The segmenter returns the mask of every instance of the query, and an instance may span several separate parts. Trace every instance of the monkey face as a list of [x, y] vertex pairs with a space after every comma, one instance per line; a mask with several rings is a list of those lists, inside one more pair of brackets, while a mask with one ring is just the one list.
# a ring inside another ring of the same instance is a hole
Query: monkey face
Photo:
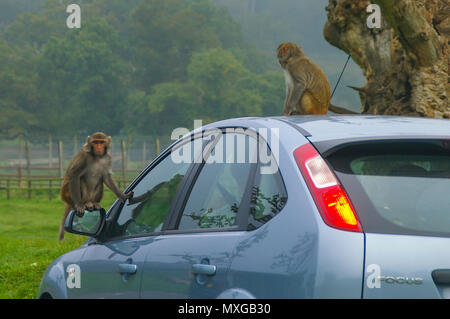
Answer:
[[277, 50], [277, 55], [279, 59], [285, 57], [287, 57], [286, 56], [288, 52], [289, 43], [285, 42], [280, 44]]
[[282, 67], [286, 65], [288, 59], [294, 56], [301, 56], [302, 52], [299, 46], [294, 43], [288, 42], [282, 42], [277, 49], [277, 55], [279, 62]]
[[283, 58], [285, 57], [287, 52], [286, 51], [286, 43], [282, 43], [277, 49], [277, 57], [279, 61], [280, 64], [282, 65]]
[[87, 153], [91, 153], [93, 155], [98, 156], [102, 156], [109, 152], [111, 145], [112, 141], [111, 137], [101, 132], [97, 132], [87, 138], [86, 143], [83, 147], [82, 150]]
[[93, 140], [91, 144], [95, 155], [98, 156], [102, 156], [105, 154], [106, 150], [106, 141], [102, 139], [95, 139], [97, 140]]

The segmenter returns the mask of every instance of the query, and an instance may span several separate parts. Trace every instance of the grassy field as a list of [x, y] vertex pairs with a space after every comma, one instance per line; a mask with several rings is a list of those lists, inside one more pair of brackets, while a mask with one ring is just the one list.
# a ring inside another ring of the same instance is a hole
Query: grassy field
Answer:
[[[79, 246], [85, 241], [86, 237], [66, 233], [65, 239], [60, 243], [57, 239], [58, 231], [64, 208], [63, 202], [59, 199], [49, 200], [44, 196], [30, 200], [22, 199], [5, 200], [1, 195], [0, 204], [0, 299], [13, 298], [20, 299], [27, 298], [35, 298], [43, 275], [48, 265], [57, 257]], [[102, 203], [103, 207], [108, 208], [114, 201], [113, 194], [107, 192]]]

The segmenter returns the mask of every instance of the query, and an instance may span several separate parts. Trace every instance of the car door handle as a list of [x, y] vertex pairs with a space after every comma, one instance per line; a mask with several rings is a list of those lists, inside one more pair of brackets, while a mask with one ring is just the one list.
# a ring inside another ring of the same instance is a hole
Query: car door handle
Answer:
[[133, 264], [119, 264], [119, 272], [123, 274], [135, 274], [137, 270], [137, 265]]
[[432, 277], [435, 284], [442, 285], [450, 285], [450, 269], [437, 269], [432, 272]]
[[207, 275], [212, 276], [216, 274], [216, 267], [215, 265], [201, 264], [193, 264], [192, 267], [192, 272], [195, 274]]

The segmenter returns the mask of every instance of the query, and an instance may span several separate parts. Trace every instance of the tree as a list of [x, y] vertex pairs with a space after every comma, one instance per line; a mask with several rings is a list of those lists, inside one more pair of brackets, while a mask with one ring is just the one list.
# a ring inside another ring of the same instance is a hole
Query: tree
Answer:
[[146, 97], [142, 93], [134, 95], [136, 107], [130, 112], [135, 115], [127, 121], [127, 129], [151, 134], [155, 129], [159, 134], [171, 132], [173, 128], [180, 127], [192, 128], [194, 119], [201, 119], [204, 124], [226, 118], [244, 116], [260, 116], [264, 105], [263, 98], [258, 90], [270, 86], [269, 82], [255, 80], [258, 84], [244, 86], [242, 82], [254, 76], [233, 55], [231, 51], [215, 48], [204, 51], [194, 53], [187, 68], [187, 81], [176, 81], [163, 83], [153, 86], [151, 94]]
[[[153, 134], [155, 129], [160, 133], [169, 133], [176, 126], [191, 127], [194, 119], [202, 119], [205, 123], [229, 117], [272, 114], [284, 96], [284, 83], [280, 73], [266, 73], [267, 62], [257, 47], [244, 42], [240, 27], [224, 7], [218, 7], [210, 0], [132, 0], [125, 2], [121, 0], [82, 0], [82, 29], [67, 29], [66, 24], [66, 2], [58, 0], [17, 0], [17, 4], [24, 3], [28, 6], [40, 3], [40, 9], [18, 15], [14, 21], [10, 20], [0, 39], [0, 133], [9, 135], [54, 133], [61, 134], [86, 133], [99, 130], [114, 134], [125, 128], [130, 132]], [[3, 0], [14, 7], [5, 7], [9, 13], [19, 14], [12, 0]]]
[[367, 16], [366, 9], [370, 2], [366, 0], [345, 0], [339, 1], [329, 0], [328, 10], [328, 20], [325, 26], [324, 33], [326, 40], [333, 45], [348, 53], [363, 70], [367, 81], [364, 87], [359, 89], [363, 113], [380, 114], [390, 114], [450, 118], [450, 106], [449, 102], [450, 88], [448, 83], [449, 65], [449, 42], [450, 31], [448, 14], [450, 7], [450, 0], [431, 0], [427, 1], [409, 0], [388, 1], [384, 0], [374, 0], [381, 8], [383, 23], [380, 29], [366, 27]]
[[285, 94], [285, 86], [284, 77], [281, 72], [273, 71], [268, 71], [262, 74], [258, 74], [250, 73], [246, 76], [240, 79], [237, 85], [238, 87], [252, 91], [260, 97], [261, 101], [261, 108], [262, 116], [273, 116], [280, 115], [284, 104]]
[[0, 134], [9, 137], [14, 137], [28, 132], [35, 131], [38, 127], [38, 123], [33, 115], [35, 109], [37, 104], [38, 94], [37, 90], [34, 84], [34, 76], [32, 70], [33, 59], [25, 52], [17, 53], [7, 45], [4, 41], [0, 39], [0, 67]]
[[64, 4], [57, 0], [47, 0], [42, 5], [42, 12], [26, 12], [23, 14], [18, 16], [17, 19], [6, 28], [4, 36], [10, 46], [15, 47], [27, 47], [27, 49], [39, 54], [41, 47], [46, 44], [50, 37], [62, 37], [67, 29], [65, 23], [67, 17]]
[[134, 62], [136, 69], [136, 83], [139, 89], [148, 90], [152, 85], [177, 79], [186, 79], [186, 67], [189, 63], [193, 52], [215, 47], [222, 47], [226, 48], [236, 45], [242, 41], [238, 26], [224, 10], [217, 10], [214, 4], [209, 0], [151, 0], [144, 1], [134, 10], [133, 17], [134, 24], [132, 30], [133, 37], [129, 40], [134, 47]]
[[31, 10], [35, 10], [40, 5], [43, 0], [2, 0], [0, 3], [0, 31], [6, 26], [15, 20], [18, 15], [24, 12]]
[[41, 120], [47, 122], [49, 131], [55, 130], [67, 133], [104, 130], [110, 134], [117, 133], [120, 129], [127, 93], [124, 83], [126, 70], [118, 52], [120, 52], [120, 42], [116, 31], [104, 20], [86, 22], [81, 29], [68, 30], [65, 37], [60, 39], [52, 38], [45, 47], [43, 54], [38, 63], [38, 86], [41, 93], [40, 111], [37, 115]]

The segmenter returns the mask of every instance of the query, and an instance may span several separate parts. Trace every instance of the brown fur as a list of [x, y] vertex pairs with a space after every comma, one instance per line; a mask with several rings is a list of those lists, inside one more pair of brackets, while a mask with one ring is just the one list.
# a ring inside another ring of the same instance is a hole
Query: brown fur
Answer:
[[[64, 239], [64, 222], [69, 212], [74, 209], [81, 214], [86, 210], [101, 209], [100, 203], [103, 198], [104, 191], [103, 182], [123, 201], [131, 196], [131, 193], [127, 194], [123, 194], [116, 185], [112, 179], [112, 160], [110, 154], [110, 149], [112, 141], [111, 137], [101, 132], [98, 132], [88, 137], [86, 143], [79, 152], [70, 162], [68, 166], [61, 190], [61, 199], [65, 202], [66, 206], [60, 226], [59, 235], [59, 240]], [[93, 141], [104, 141], [103, 154], [97, 154], [94, 150]]]
[[[299, 46], [294, 43], [288, 42], [281, 43], [277, 50], [277, 57], [282, 68], [285, 72], [286, 82], [286, 99], [283, 114], [288, 115], [326, 114], [328, 110], [338, 113], [356, 113], [330, 104], [331, 96], [330, 86], [327, 77], [320, 67], [309, 59], [303, 52]], [[288, 85], [292, 81], [292, 86]]]

